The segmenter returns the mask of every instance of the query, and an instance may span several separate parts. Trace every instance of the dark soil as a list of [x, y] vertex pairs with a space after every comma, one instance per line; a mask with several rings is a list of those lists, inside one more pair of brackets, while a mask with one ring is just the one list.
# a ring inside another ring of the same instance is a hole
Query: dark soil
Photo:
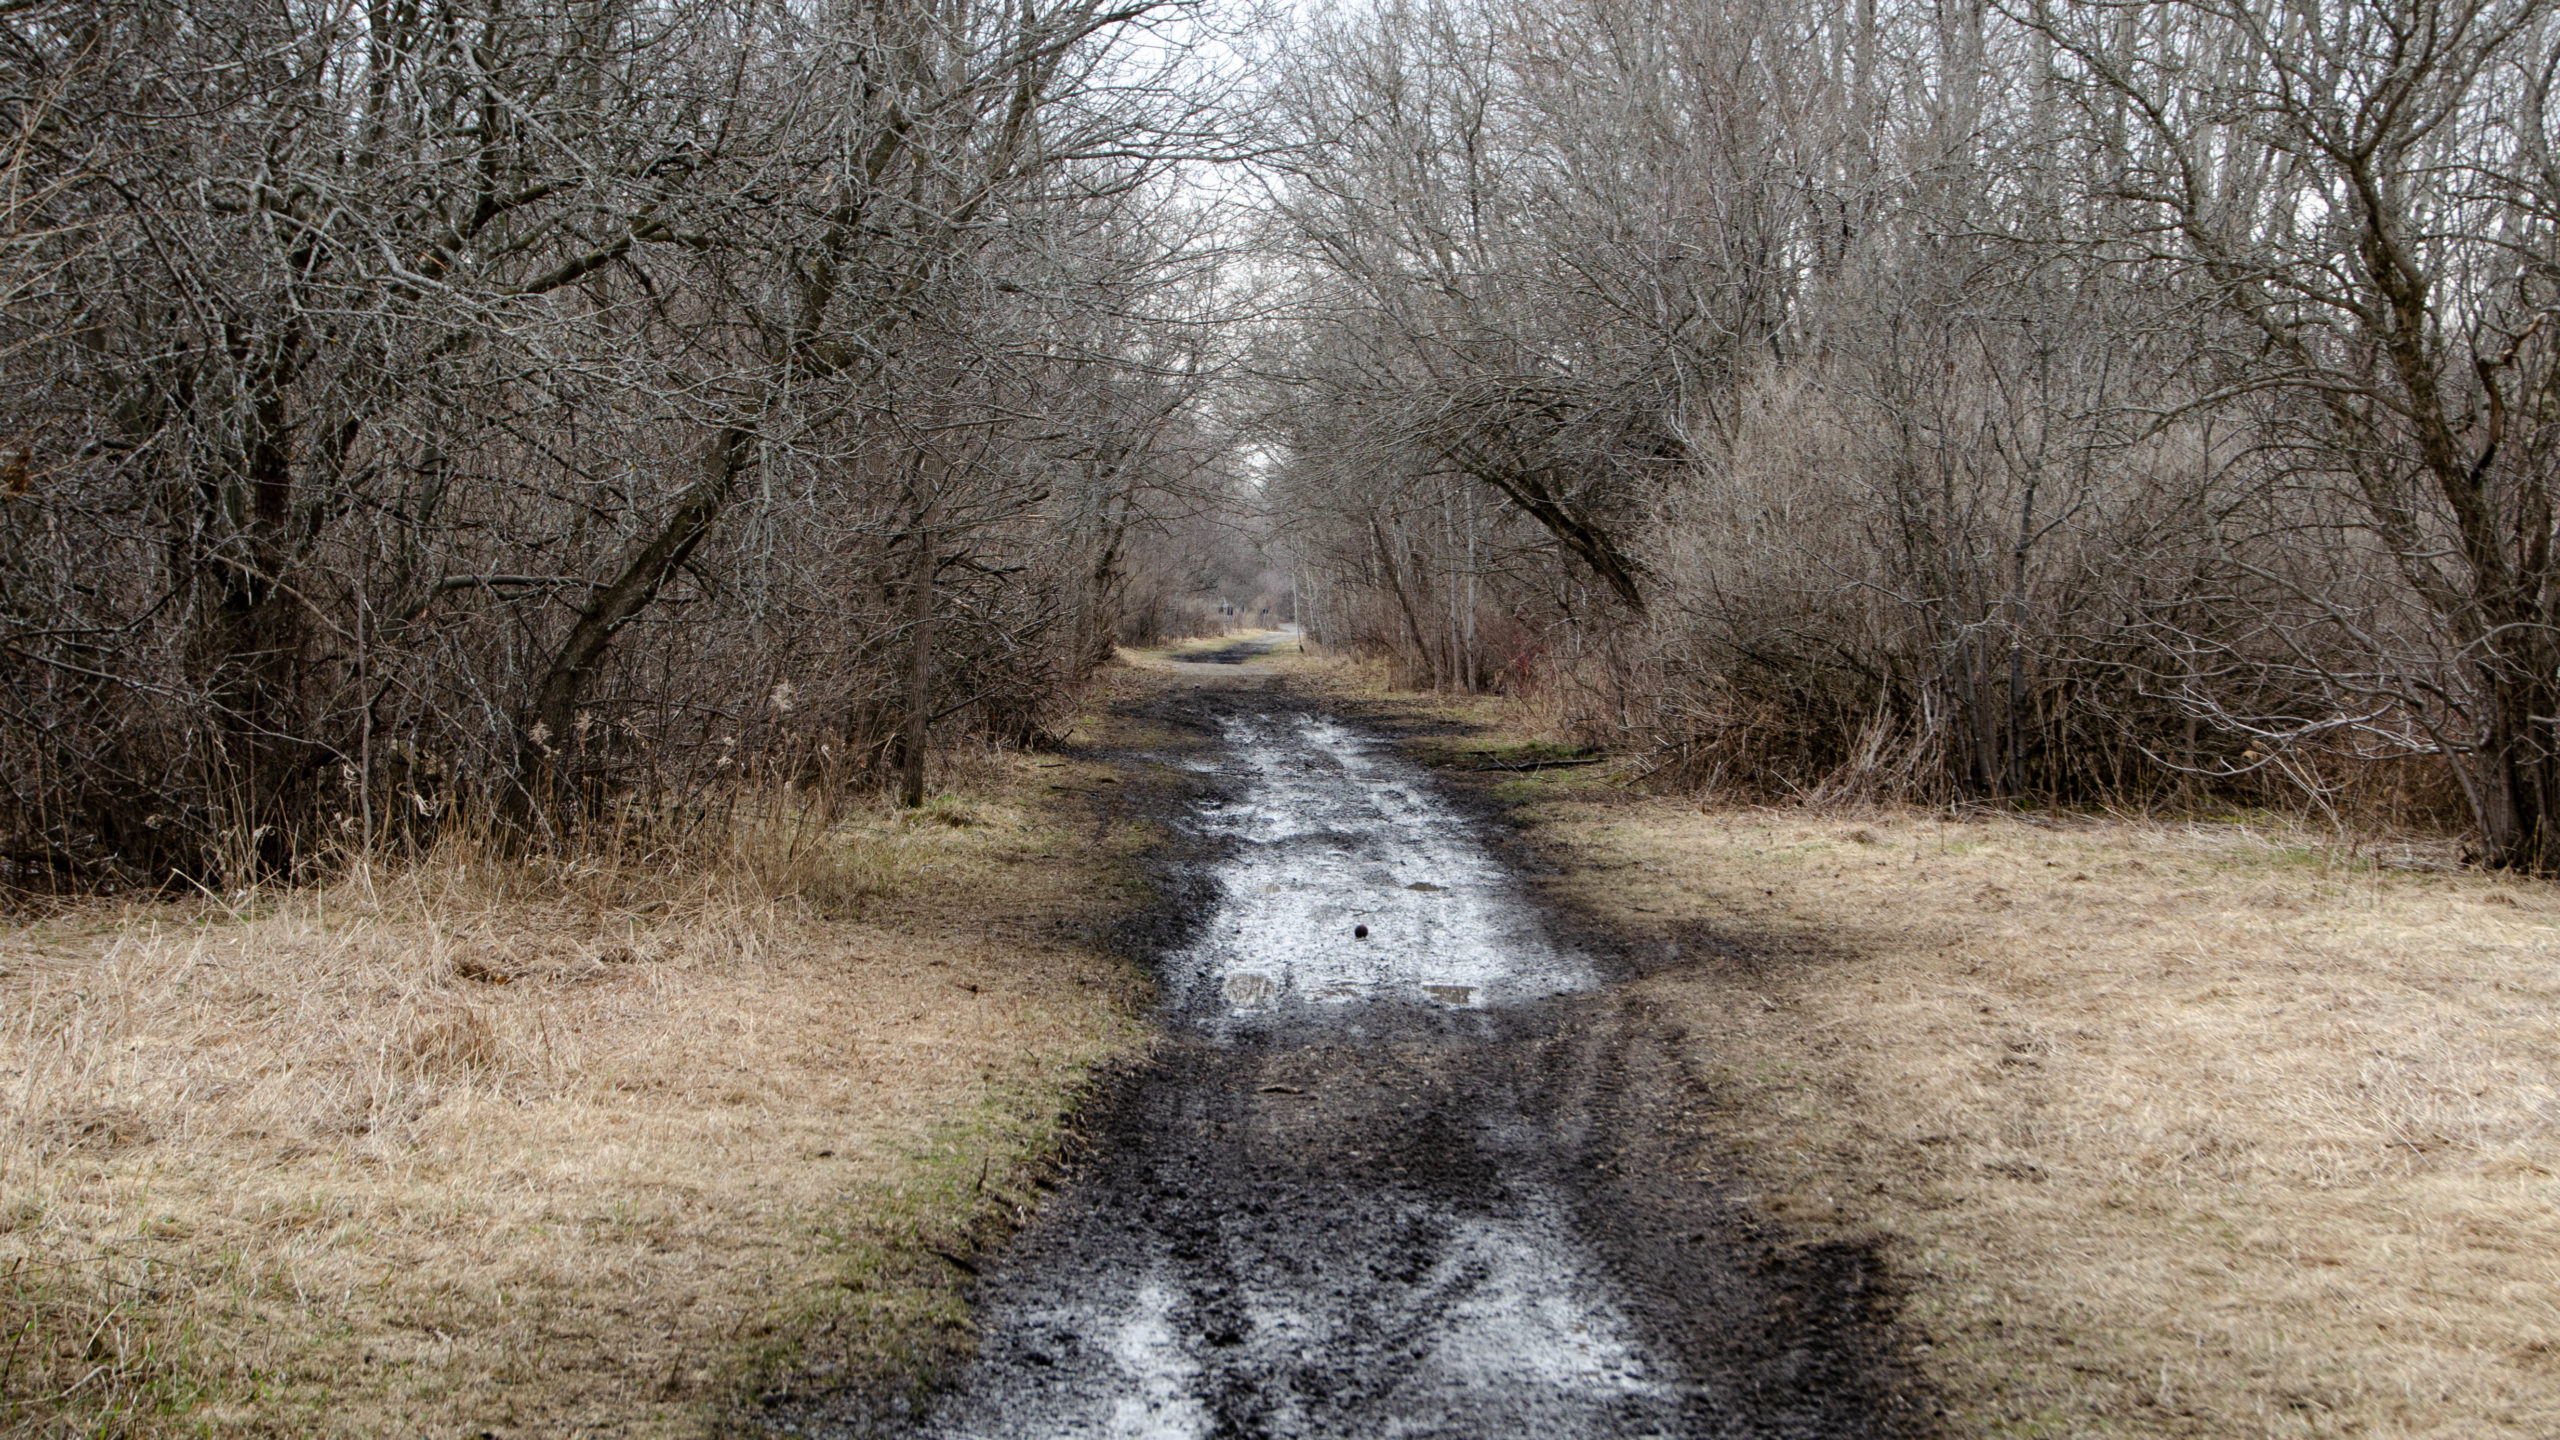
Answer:
[[[778, 1409], [768, 1423], [791, 1434], [1043, 1437], [1057, 1435], [1874, 1437], [1927, 1435], [1934, 1407], [1900, 1352], [1891, 1289], [1876, 1258], [1856, 1247], [1795, 1245], [1739, 1201], [1706, 1124], [1717, 1099], [1687, 1063], [1681, 1031], [1628, 992], [1601, 987], [1500, 1008], [1438, 1008], [1378, 999], [1290, 1012], [1289, 1024], [1210, 1024], [1204, 1002], [1169, 983], [1168, 1036], [1150, 1065], [1120, 1078], [1089, 1114], [1087, 1142], [1063, 1189], [979, 1287], [980, 1355], [938, 1398], [848, 1390]], [[1168, 806], [1163, 904], [1121, 935], [1147, 959], [1171, 964], [1221, 911], [1213, 867], [1236, 843], [1193, 817], [1243, 800], [1246, 783], [1230, 771], [1134, 789], [1124, 802]], [[1227, 717], [1305, 714], [1318, 705], [1275, 684], [1161, 695], [1138, 718], [1215, 744]], [[1574, 917], [1550, 915], [1557, 938], [1612, 975], [1734, 960], [1732, 937], [1705, 937], [1686, 955], [1657, 941], [1632, 947]], [[1500, 853], [1498, 806], [1441, 786], [1444, 801]], [[1543, 1331], [1517, 1313], [1585, 1305], [1596, 1335]]]
[[1199, 664], [1236, 665], [1255, 660], [1290, 642], [1265, 636], [1240, 640], [1214, 650], [1186, 653], [1171, 657], [1177, 664]]

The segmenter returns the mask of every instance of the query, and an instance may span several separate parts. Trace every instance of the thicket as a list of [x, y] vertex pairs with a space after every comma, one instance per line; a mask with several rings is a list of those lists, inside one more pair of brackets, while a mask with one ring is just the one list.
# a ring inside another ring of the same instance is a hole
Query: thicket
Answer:
[[1433, 686], [1544, 689], [1594, 738], [1651, 750], [1667, 778], [1780, 792], [2070, 803], [2201, 792], [2385, 804], [2468, 824], [2491, 864], [2560, 870], [2560, 584], [2551, 488], [2560, 428], [2560, 164], [2549, 111], [2560, 0], [1529, 0], [1389, 0], [1297, 18], [1241, 98], [1203, 57], [1243, 57], [1210, 6], [665, 0], [29, 1], [0, 8], [0, 879], [73, 883], [287, 871], [325, 849], [405, 841], [464, 816], [554, 839], [683, 811], [749, 770], [808, 788], [895, 781], [919, 799], [932, 744], [1035, 742], [1111, 645], [1290, 615]]
[[1, 879], [82, 884], [285, 871], [333, 847], [376, 846], [472, 816], [537, 837], [664, 813], [749, 766], [814, 783], [896, 775], [916, 798], [929, 736], [1036, 742], [1071, 685], [1174, 594], [1130, 591], [1132, 550], [1172, 545], [1227, 461], [1195, 403], [1222, 363], [1203, 317], [1215, 280], [1199, 207], [1177, 203], [1171, 167], [1214, 148], [1205, 89], [1141, 3], [636, 3], [632, 0], [369, 0], [345, 4], [37, 0], [0, 9], [0, 776]]
[[2142, 0], [1553, 0], [1524, 6], [1395, 0], [1322, 22], [1276, 90], [1293, 147], [1273, 181], [1273, 245], [1297, 267], [1296, 319], [1269, 335], [1271, 481], [1305, 615], [1319, 638], [1392, 656], [1417, 681], [1461, 689], [1550, 687], [1597, 738], [1652, 747], [1672, 775], [1798, 794], [1883, 790], [1941, 798], [2074, 803], [2200, 791], [2392, 802], [2467, 823], [2490, 864], [2560, 870], [2560, 583], [2553, 549], [2560, 173], [2548, 103], [2560, 42], [2548, 0]]

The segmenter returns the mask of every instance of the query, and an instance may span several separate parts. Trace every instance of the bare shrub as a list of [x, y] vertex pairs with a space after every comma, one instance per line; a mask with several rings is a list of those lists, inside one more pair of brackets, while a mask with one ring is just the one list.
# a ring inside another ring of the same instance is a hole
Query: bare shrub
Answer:
[[1144, 12], [1097, 6], [595, 8], [581, 0], [306, 9], [42, 1], [0, 20], [6, 222], [0, 392], [0, 883], [52, 891], [195, 879], [219, 889], [311, 871], [344, 852], [427, 844], [460, 809], [556, 840], [624, 808], [680, 804], [767, 754], [850, 779], [913, 767], [933, 740], [1038, 737], [1107, 648], [1123, 602], [1126, 535], [1220, 481], [1197, 422], [1214, 266], [1164, 174], [1202, 144], [1188, 57], [1141, 34]]
[[1853, 6], [1791, 0], [1625, 0], [1523, 11], [1444, 0], [1321, 24], [1274, 98], [1296, 144], [1278, 187], [1282, 241], [1301, 276], [1293, 326], [1269, 344], [1267, 422], [1286, 443], [1269, 492], [1314, 632], [1437, 689], [1538, 686], [1568, 699], [1592, 739], [1654, 753], [1659, 779], [1799, 798], [2136, 804], [2220, 799], [2328, 814], [2382, 792], [2452, 794], [2488, 863], [2552, 869], [2550, 685], [2554, 343], [2546, 315], [2559, 213], [2542, 59], [2552, 16], [2544, 0], [2350, 5], [2320, 35], [2242, 6]]

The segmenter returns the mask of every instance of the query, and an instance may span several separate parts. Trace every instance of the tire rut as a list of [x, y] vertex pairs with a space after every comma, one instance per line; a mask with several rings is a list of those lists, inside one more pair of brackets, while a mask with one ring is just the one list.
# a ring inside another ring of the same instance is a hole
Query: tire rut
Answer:
[[1918, 1394], [1891, 1353], [1890, 1298], [1866, 1256], [1793, 1250], [1756, 1228], [1682, 1117], [1701, 1105], [1674, 1030], [1637, 998], [1607, 988], [1613, 957], [1557, 941], [1520, 882], [1427, 776], [1374, 741], [1283, 695], [1207, 690], [1163, 702], [1173, 719], [1217, 727], [1227, 744], [1191, 823], [1216, 894], [1212, 908], [1158, 954], [1169, 1038], [1093, 1112], [1085, 1160], [979, 1289], [979, 1354], [948, 1389], [916, 1409], [849, 1395], [773, 1420], [787, 1433], [1023, 1440], [1073, 1436], [1191, 1437], [1853, 1437], [1922, 1434]]

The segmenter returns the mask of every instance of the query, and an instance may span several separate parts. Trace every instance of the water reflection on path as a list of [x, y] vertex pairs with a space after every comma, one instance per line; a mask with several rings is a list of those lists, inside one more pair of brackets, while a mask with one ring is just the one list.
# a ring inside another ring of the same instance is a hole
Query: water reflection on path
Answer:
[[1175, 1009], [1220, 1031], [1244, 1020], [1285, 1024], [1303, 1006], [1371, 1000], [1482, 1007], [1591, 987], [1597, 979], [1588, 963], [1552, 947], [1532, 913], [1516, 897], [1517, 882], [1475, 838], [1471, 826], [1431, 793], [1427, 774], [1335, 722], [1297, 717], [1257, 717], [1227, 722], [1228, 740], [1253, 781], [1243, 801], [1213, 811], [1208, 823], [1244, 842], [1218, 873], [1224, 900], [1205, 942], [1169, 966]]
[[1493, 1023], [1505, 1008], [1597, 985], [1593, 966], [1549, 941], [1510, 875], [1418, 769], [1341, 724], [1298, 715], [1257, 713], [1226, 722], [1234, 797], [1202, 820], [1237, 843], [1215, 872], [1223, 899], [1199, 942], [1163, 963], [1174, 1042], [1116, 1140], [1024, 1237], [982, 1294], [980, 1356], [920, 1429], [948, 1440], [1056, 1440], [1060, 1437], [1580, 1437], [1689, 1436], [1691, 1387], [1647, 1348], [1548, 1178], [1558, 1148], [1518, 1095], [1523, 1039]]

